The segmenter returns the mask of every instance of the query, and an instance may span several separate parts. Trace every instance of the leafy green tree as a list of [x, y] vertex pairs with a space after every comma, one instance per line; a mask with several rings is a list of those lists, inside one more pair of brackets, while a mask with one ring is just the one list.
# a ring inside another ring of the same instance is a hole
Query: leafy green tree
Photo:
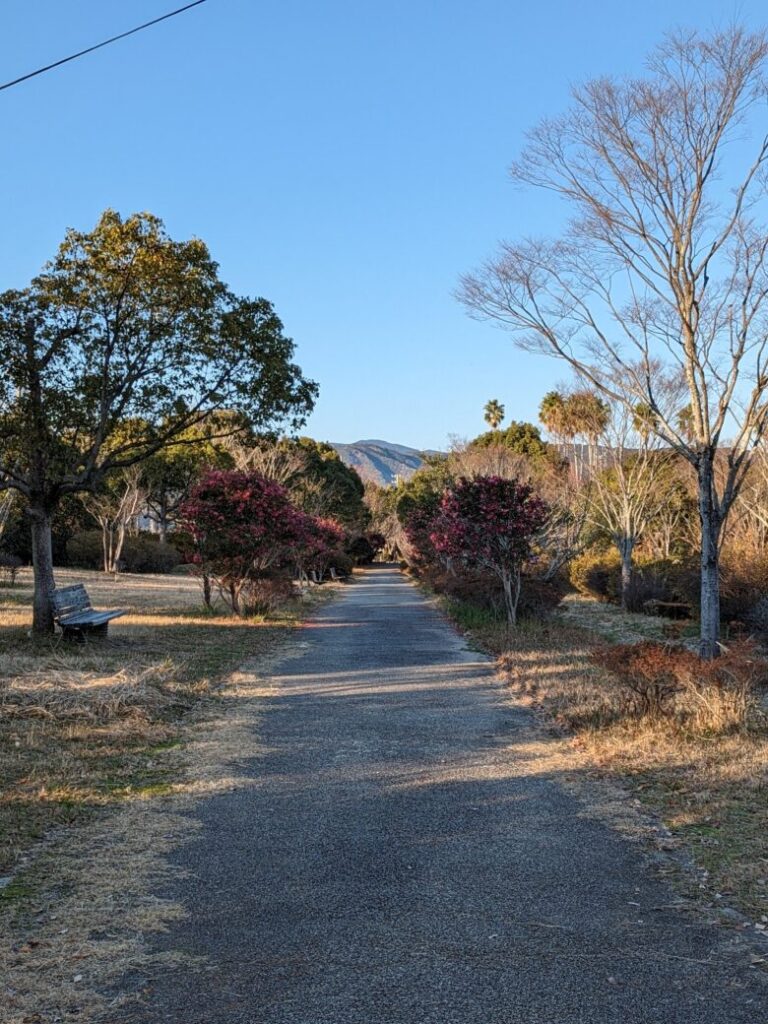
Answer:
[[433, 507], [444, 491], [453, 481], [449, 458], [443, 455], [425, 455], [423, 464], [408, 480], [400, 482], [395, 489], [395, 508], [397, 517], [401, 525], [405, 526], [417, 509]]
[[354, 468], [346, 465], [332, 445], [307, 437], [282, 440], [281, 445], [289, 452], [300, 455], [303, 461], [302, 469], [292, 478], [288, 485], [294, 501], [310, 515], [333, 519], [352, 529], [366, 529], [370, 518], [364, 500], [365, 490], [364, 483]]
[[[292, 361], [294, 348], [268, 300], [236, 297], [220, 279], [217, 267], [202, 240], [173, 241], [158, 218], [144, 212], [127, 218], [108, 210], [90, 233], [69, 230], [54, 260], [25, 288], [0, 294], [0, 490], [15, 489], [24, 496], [31, 525], [35, 587], [33, 629], [40, 634], [53, 630], [50, 597], [54, 582], [51, 536], [53, 518], [64, 496], [98, 489], [107, 473], [143, 462], [221, 408], [242, 413], [257, 427], [285, 420], [300, 424], [312, 406], [317, 389]], [[116, 433], [126, 419], [145, 424], [136, 434], [114, 443]]]
[[523, 422], [513, 421], [503, 430], [490, 431], [480, 435], [471, 442], [471, 446], [482, 448], [504, 446], [512, 452], [525, 457], [533, 463], [548, 461], [558, 461], [559, 457], [555, 449], [542, 439], [540, 431], [535, 425]]

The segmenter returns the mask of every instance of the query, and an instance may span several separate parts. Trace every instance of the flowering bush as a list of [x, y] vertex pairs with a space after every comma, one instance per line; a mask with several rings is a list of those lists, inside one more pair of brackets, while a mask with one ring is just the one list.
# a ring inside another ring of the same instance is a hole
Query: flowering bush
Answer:
[[292, 505], [285, 488], [258, 473], [231, 471], [211, 471], [203, 477], [181, 509], [181, 523], [191, 540], [193, 551], [192, 561], [203, 578], [206, 600], [210, 601], [210, 580], [214, 583], [222, 597], [238, 615], [246, 612], [241, 600], [244, 590], [256, 580], [262, 579], [269, 572], [295, 564], [297, 551], [312, 545], [311, 518]]
[[404, 530], [410, 549], [408, 562], [416, 572], [422, 571], [428, 567], [440, 563], [441, 559], [432, 540], [435, 518], [439, 510], [439, 498], [435, 496], [413, 506], [405, 518]]
[[516, 622], [523, 566], [531, 558], [534, 538], [544, 525], [548, 510], [546, 503], [535, 494], [530, 486], [517, 480], [497, 477], [480, 477], [472, 480], [462, 479], [443, 493], [437, 513], [431, 523], [430, 541], [438, 553], [467, 567], [485, 569], [493, 573], [501, 582], [508, 621], [512, 624]]
[[300, 572], [313, 571], [319, 581], [321, 582], [331, 567], [338, 567], [342, 563], [347, 561], [345, 546], [347, 538], [346, 530], [334, 520], [325, 518], [313, 518], [307, 525], [307, 529], [303, 544], [297, 546], [297, 559], [300, 564]]

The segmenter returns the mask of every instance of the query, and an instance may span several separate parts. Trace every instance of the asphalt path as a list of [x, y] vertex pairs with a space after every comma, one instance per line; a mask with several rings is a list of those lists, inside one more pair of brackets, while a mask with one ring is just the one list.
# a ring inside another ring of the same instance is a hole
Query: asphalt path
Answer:
[[674, 909], [675, 897], [642, 844], [630, 841], [586, 801], [544, 757], [540, 765], [532, 751], [536, 722], [503, 691], [487, 661], [471, 650], [413, 585], [392, 568], [373, 568], [316, 616], [300, 636], [304, 647], [279, 665], [258, 726], [259, 754], [245, 767], [255, 785], [202, 800], [195, 813], [203, 824], [196, 839], [174, 855], [185, 874], [164, 893], [184, 904], [189, 916], [156, 941], [156, 952], [182, 951], [206, 966], [162, 971], [146, 987], [144, 1009], [132, 1011], [130, 1021], [194, 1024], [404, 1024], [762, 1024], [768, 1020], [765, 982], [726, 927]]

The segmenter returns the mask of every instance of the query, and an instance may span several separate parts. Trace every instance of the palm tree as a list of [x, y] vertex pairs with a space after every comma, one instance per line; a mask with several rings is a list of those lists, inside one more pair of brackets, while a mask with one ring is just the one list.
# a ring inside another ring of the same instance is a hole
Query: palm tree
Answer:
[[563, 395], [556, 391], [551, 391], [543, 397], [539, 410], [539, 420], [548, 431], [558, 439], [572, 441], [576, 434], [569, 416], [569, 409]]
[[487, 402], [484, 408], [484, 420], [488, 423], [492, 430], [496, 430], [504, 419], [505, 412], [504, 406], [494, 399]]

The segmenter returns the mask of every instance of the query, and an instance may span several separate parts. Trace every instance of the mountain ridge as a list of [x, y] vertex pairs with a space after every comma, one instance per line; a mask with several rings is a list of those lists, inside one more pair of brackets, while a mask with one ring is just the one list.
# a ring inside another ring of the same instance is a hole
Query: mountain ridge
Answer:
[[343, 462], [356, 470], [364, 481], [376, 483], [380, 486], [388, 486], [396, 482], [398, 478], [409, 479], [423, 463], [425, 455], [438, 453], [433, 450], [424, 451], [380, 439], [363, 439], [350, 443], [330, 442], [332, 447], [337, 451]]

